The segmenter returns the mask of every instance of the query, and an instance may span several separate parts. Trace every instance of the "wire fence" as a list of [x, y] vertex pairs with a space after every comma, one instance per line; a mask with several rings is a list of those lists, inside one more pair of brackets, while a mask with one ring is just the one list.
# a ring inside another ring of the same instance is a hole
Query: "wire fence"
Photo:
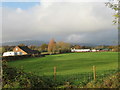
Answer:
[[[62, 84], [66, 82], [69, 82], [69, 84], [78, 85], [79, 85], [83, 86], [89, 82], [94, 81], [101, 81], [105, 79], [107, 77], [115, 74], [120, 71], [118, 70], [109, 70], [99, 71], [97, 72], [96, 70], [92, 72], [91, 70], [91, 72], [81, 73], [69, 75], [70, 74], [66, 75], [57, 75], [57, 74], [56, 70], [54, 70], [53, 75], [54, 76], [49, 76], [48, 78], [53, 80], [54, 81], [60, 83], [58, 84]], [[54, 67], [54, 69], [57, 69], [57, 68]]]
[[[97, 81], [97, 80], [101, 81], [105, 79], [103, 78], [109, 77], [107, 76], [113, 75], [119, 72], [119, 70], [111, 70], [97, 71], [94, 67], [94, 70], [90, 72], [80, 73], [74, 74], [60, 75], [56, 72], [58, 72], [57, 67], [53, 67], [53, 74], [51, 75], [40, 76], [30, 73], [24, 73], [23, 70], [17, 70], [19, 69], [8, 67], [5, 63], [3, 66], [4, 71], [3, 69], [3, 87], [7, 86], [5, 85], [11, 85], [9, 86], [13, 87], [15, 86], [13, 85], [17, 85], [13, 83], [15, 82], [19, 83], [20, 87], [23, 86], [23, 87], [27, 87], [26, 85], [30, 86], [31, 87], [54, 87], [63, 86], [67, 84], [68, 85], [74, 85], [78, 87], [80, 86], [83, 87], [81, 86], [86, 86], [87, 84], [88, 83], [95, 80]], [[12, 84], [13, 86], [11, 86]]]

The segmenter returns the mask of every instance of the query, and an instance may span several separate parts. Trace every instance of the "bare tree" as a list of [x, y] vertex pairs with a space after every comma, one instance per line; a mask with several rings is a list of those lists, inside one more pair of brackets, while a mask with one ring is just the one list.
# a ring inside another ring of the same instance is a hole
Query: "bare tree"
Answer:
[[51, 55], [51, 53], [55, 53], [56, 49], [56, 41], [55, 43], [54, 39], [51, 39], [48, 45], [48, 51]]
[[57, 42], [56, 46], [57, 48], [57, 50], [59, 53], [64, 52], [70, 52], [71, 45], [68, 43], [63, 42], [61, 41], [62, 42]]

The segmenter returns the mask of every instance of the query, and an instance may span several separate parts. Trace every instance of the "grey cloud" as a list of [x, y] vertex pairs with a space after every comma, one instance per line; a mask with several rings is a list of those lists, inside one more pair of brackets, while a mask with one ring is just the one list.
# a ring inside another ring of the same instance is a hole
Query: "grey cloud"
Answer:
[[87, 43], [91, 44], [104, 45], [116, 45], [118, 40], [118, 32], [115, 28], [115, 30], [105, 30], [101, 32], [101, 31], [94, 32], [90, 33], [92, 32], [84, 33], [80, 34], [82, 33], [77, 33], [70, 35], [69, 36], [66, 40], [68, 42], [72, 42], [77, 43], [75, 42], [80, 43]]
[[[103, 38], [107, 40], [103, 41], [103, 42], [111, 40], [111, 37], [114, 41], [116, 39], [116, 35], [115, 26], [112, 25], [112, 21], [113, 19], [112, 15], [114, 12], [106, 7], [104, 3], [79, 3], [59, 2], [51, 2], [50, 4], [46, 3], [39, 5], [41, 6], [36, 6], [30, 9], [26, 10], [21, 10], [20, 8], [16, 9], [13, 9], [3, 8], [3, 41], [21, 40], [30, 39], [44, 40], [48, 40], [53, 37], [57, 39], [58, 40], [63, 40], [71, 42], [71, 41], [75, 41], [75, 37], [76, 39], [78, 38], [82, 40], [81, 43], [83, 40], [87, 42], [89, 41], [91, 42], [96, 41], [100, 42], [104, 39]], [[99, 36], [100, 32], [103, 36]], [[106, 32], [107, 32], [105, 35], [103, 34]], [[110, 35], [113, 34], [113, 36]]]

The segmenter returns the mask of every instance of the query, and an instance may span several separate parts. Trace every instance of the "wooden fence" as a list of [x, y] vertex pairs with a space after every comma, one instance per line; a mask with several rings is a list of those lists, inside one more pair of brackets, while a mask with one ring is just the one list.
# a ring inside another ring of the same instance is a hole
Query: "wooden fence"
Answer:
[[[96, 66], [91, 67], [93, 68], [93, 79], [95, 82], [97, 77], [95, 76], [97, 76], [96, 73]], [[53, 69], [55, 69], [52, 71], [54, 71], [53, 75], [54, 73], [54, 80], [56, 80], [57, 76], [57, 67], [55, 65]]]

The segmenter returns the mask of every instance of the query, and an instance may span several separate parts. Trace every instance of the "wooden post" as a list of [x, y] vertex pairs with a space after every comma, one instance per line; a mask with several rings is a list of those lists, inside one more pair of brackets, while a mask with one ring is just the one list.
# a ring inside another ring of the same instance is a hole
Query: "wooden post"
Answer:
[[93, 66], [93, 73], [94, 81], [96, 81], [96, 68], [97, 67]]
[[2, 74], [2, 70], [0, 66], [0, 77]]
[[54, 68], [54, 80], [56, 80], [56, 65]]

